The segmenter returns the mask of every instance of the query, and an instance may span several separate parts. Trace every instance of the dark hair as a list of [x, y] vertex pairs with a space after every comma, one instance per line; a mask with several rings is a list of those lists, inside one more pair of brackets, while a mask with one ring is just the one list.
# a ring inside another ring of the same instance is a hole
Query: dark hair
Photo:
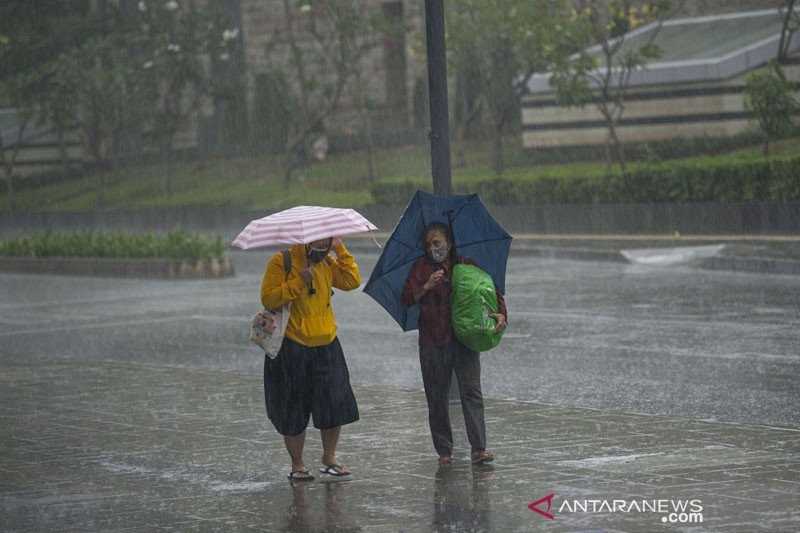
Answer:
[[456, 263], [457, 259], [455, 245], [452, 233], [449, 225], [438, 222], [433, 222], [426, 227], [422, 235], [422, 245], [423, 249], [427, 249], [427, 237], [431, 232], [436, 231], [442, 232], [447, 240], [449, 245], [448, 258], [452, 264]]
[[453, 238], [449, 226], [443, 223], [437, 222], [433, 222], [426, 227], [422, 235], [423, 244], [426, 244], [427, 237], [431, 232], [436, 231], [442, 232], [445, 236], [448, 242], [452, 248], [453, 242]]

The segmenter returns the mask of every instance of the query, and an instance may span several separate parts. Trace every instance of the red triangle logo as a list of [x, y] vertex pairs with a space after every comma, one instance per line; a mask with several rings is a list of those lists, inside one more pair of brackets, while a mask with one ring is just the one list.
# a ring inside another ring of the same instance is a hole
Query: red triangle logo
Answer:
[[[554, 493], [550, 493], [544, 497], [530, 503], [528, 507], [531, 511], [535, 512], [541, 515], [545, 518], [550, 520], [554, 520], [555, 516], [550, 512], [552, 507], [552, 501], [555, 495]], [[539, 506], [546, 502], [547, 505], [546, 510], [541, 509], [537, 506]]]

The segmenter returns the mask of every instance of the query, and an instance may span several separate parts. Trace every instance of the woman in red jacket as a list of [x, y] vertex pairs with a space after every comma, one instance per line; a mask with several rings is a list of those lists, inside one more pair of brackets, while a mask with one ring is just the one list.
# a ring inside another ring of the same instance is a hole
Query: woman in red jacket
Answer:
[[[439, 456], [439, 464], [445, 465], [452, 462], [452, 433], [449, 416], [448, 395], [452, 373], [456, 374], [468, 438], [471, 446], [471, 459], [474, 464], [494, 461], [494, 454], [486, 449], [486, 436], [483, 402], [480, 379], [480, 354], [468, 348], [458, 341], [452, 328], [450, 302], [452, 267], [459, 263], [476, 264], [471, 259], [456, 256], [449, 228], [445, 224], [433, 223], [426, 228], [423, 236], [426, 255], [415, 262], [404, 287], [402, 301], [407, 306], [418, 304], [420, 308], [419, 325], [419, 353], [422, 375], [429, 412], [429, 423], [434, 446]], [[498, 313], [494, 315], [498, 331], [505, 329], [507, 322], [507, 313], [504, 299], [498, 291]]]

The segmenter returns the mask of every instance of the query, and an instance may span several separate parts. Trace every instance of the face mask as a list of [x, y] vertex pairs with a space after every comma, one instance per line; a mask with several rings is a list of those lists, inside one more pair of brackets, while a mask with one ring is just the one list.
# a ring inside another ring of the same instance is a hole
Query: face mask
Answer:
[[432, 246], [429, 250], [429, 254], [431, 258], [434, 262], [441, 263], [447, 259], [449, 248], [446, 244], [444, 244], [438, 247], [434, 247]]
[[308, 255], [309, 259], [312, 263], [318, 263], [324, 260], [330, 250], [326, 249], [319, 249], [311, 248]]

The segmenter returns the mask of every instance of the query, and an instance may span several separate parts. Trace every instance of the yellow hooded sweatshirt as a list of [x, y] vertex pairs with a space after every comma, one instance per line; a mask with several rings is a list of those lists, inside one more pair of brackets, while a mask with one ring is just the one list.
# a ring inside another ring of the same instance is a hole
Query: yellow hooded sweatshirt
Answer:
[[314, 347], [327, 345], [335, 339], [337, 331], [334, 313], [331, 304], [332, 288], [348, 291], [358, 288], [361, 282], [360, 272], [355, 259], [342, 243], [332, 249], [336, 252], [336, 259], [329, 255], [321, 262], [312, 267], [313, 285], [316, 294], [309, 294], [309, 290], [299, 273], [309, 265], [305, 245], [294, 245], [289, 249], [291, 256], [291, 272], [286, 276], [283, 263], [283, 254], [279, 252], [268, 261], [261, 285], [261, 301], [266, 309], [276, 309], [287, 303], [292, 302], [290, 316], [285, 335], [290, 339], [305, 346]]

